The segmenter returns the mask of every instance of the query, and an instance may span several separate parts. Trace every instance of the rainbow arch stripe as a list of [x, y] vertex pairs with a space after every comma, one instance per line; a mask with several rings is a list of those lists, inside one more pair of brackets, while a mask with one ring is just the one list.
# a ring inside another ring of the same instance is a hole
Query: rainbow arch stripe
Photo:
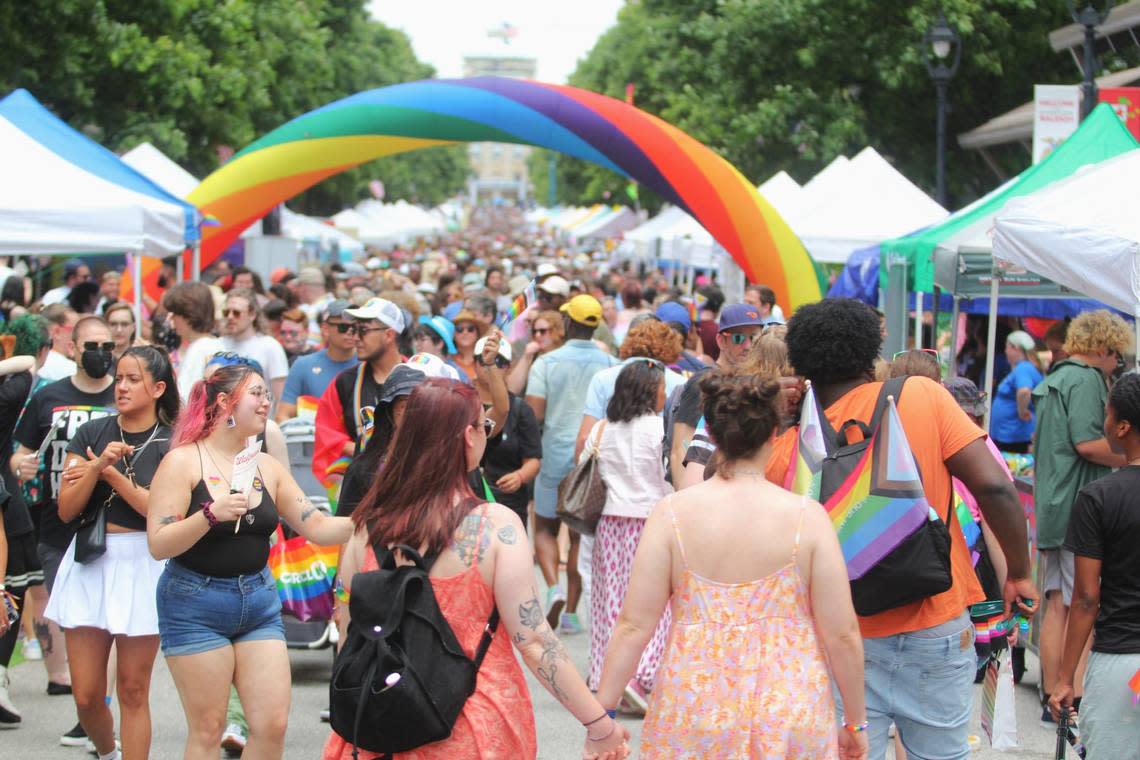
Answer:
[[733, 257], [751, 281], [772, 286], [780, 303], [794, 308], [822, 297], [812, 259], [781, 217], [738, 170], [706, 146], [666, 122], [621, 101], [574, 87], [495, 77], [417, 81], [361, 92], [302, 115], [258, 139], [205, 179], [187, 199], [220, 224], [203, 229], [202, 262], [208, 265], [247, 227], [273, 207], [326, 178], [370, 160], [407, 151], [462, 142], [488, 141], [534, 145], [593, 162], [645, 185], [695, 217]]

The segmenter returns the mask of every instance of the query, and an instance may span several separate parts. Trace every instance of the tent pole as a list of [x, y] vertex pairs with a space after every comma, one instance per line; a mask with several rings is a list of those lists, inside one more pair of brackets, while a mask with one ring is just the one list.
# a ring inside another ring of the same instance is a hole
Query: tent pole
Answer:
[[197, 282], [201, 280], [201, 261], [200, 240], [195, 242], [192, 251], [192, 261], [190, 277], [191, 280]]
[[923, 313], [924, 293], [916, 290], [915, 295], [914, 348], [919, 349], [923, 348], [923, 331], [922, 327]]
[[1140, 303], [1134, 309], [1134, 328], [1135, 334], [1133, 351], [1134, 355], [1134, 368], [1140, 369]]
[[957, 377], [957, 365], [956, 356], [960, 307], [960, 298], [955, 293], [953, 300], [949, 345], [949, 377]]
[[996, 339], [999, 280], [999, 273], [994, 269], [991, 273], [991, 284], [989, 304], [989, 318], [987, 336], [987, 347], [985, 377], [986, 409], [984, 423], [984, 430], [989, 431], [990, 417], [994, 379], [994, 355]]
[[136, 340], [141, 340], [142, 336], [142, 292], [143, 288], [142, 277], [142, 257], [141, 252], [134, 252], [131, 257], [133, 285], [134, 305], [136, 317], [135, 323], [136, 335]]

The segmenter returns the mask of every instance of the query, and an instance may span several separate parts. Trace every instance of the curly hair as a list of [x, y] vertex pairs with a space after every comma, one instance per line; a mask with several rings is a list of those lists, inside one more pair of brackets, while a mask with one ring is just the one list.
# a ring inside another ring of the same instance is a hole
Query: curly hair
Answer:
[[1132, 373], [1127, 373], [1116, 382], [1109, 394], [1108, 404], [1117, 420], [1129, 423], [1133, 431], [1140, 433], [1140, 374]]
[[620, 349], [620, 358], [624, 360], [631, 357], [647, 357], [655, 359], [665, 364], [671, 364], [677, 361], [683, 349], [683, 342], [680, 335], [666, 324], [656, 320], [646, 320], [629, 329]]
[[852, 299], [826, 299], [819, 302], [800, 307], [789, 321], [786, 339], [789, 358], [797, 374], [817, 384], [825, 385], [873, 375], [875, 362], [881, 347], [880, 321], [875, 311], [862, 302]]
[[911, 349], [900, 355], [891, 362], [887, 374], [887, 379], [899, 377], [919, 376], [926, 377], [940, 383], [942, 379], [941, 367], [937, 358], [928, 352], [916, 349]]
[[738, 371], [728, 372], [714, 370], [705, 374], [699, 382], [702, 398], [702, 409], [708, 429], [723, 459], [717, 466], [717, 472], [723, 475], [730, 474], [735, 461], [751, 456], [765, 444], [779, 425], [782, 412], [780, 404], [780, 384], [775, 378], [746, 374]]
[[1069, 325], [1064, 345], [1064, 351], [1069, 354], [1093, 354], [1114, 351], [1123, 355], [1132, 348], [1133, 336], [1126, 322], [1118, 316], [1104, 309], [1080, 313]]
[[753, 342], [748, 354], [740, 367], [742, 373], [771, 377], [789, 376], [793, 374], [792, 367], [788, 360], [788, 348], [783, 338], [776, 334], [765, 332], [759, 339]]

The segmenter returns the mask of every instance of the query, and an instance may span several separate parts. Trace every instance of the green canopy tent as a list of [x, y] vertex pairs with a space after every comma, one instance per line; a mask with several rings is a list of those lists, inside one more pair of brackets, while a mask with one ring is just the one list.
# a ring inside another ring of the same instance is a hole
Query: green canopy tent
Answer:
[[1100, 104], [1069, 138], [1043, 159], [1003, 185], [952, 215], [941, 223], [909, 236], [886, 241], [881, 246], [880, 285], [887, 294], [888, 338], [887, 355], [906, 346], [906, 292], [929, 293], [934, 291], [934, 253], [939, 247], [957, 252], [959, 246], [992, 228], [996, 216], [1010, 199], [1029, 194], [1053, 182], [1071, 175], [1084, 166], [1097, 163], [1137, 147], [1137, 143], [1108, 104]]

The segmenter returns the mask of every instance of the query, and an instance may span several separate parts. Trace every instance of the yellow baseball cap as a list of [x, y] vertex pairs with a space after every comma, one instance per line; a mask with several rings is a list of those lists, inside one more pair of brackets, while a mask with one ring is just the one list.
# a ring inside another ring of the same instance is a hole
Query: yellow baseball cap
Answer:
[[575, 322], [593, 327], [600, 323], [602, 316], [602, 307], [597, 299], [590, 295], [582, 294], [571, 299], [560, 308], [561, 312], [566, 314]]

